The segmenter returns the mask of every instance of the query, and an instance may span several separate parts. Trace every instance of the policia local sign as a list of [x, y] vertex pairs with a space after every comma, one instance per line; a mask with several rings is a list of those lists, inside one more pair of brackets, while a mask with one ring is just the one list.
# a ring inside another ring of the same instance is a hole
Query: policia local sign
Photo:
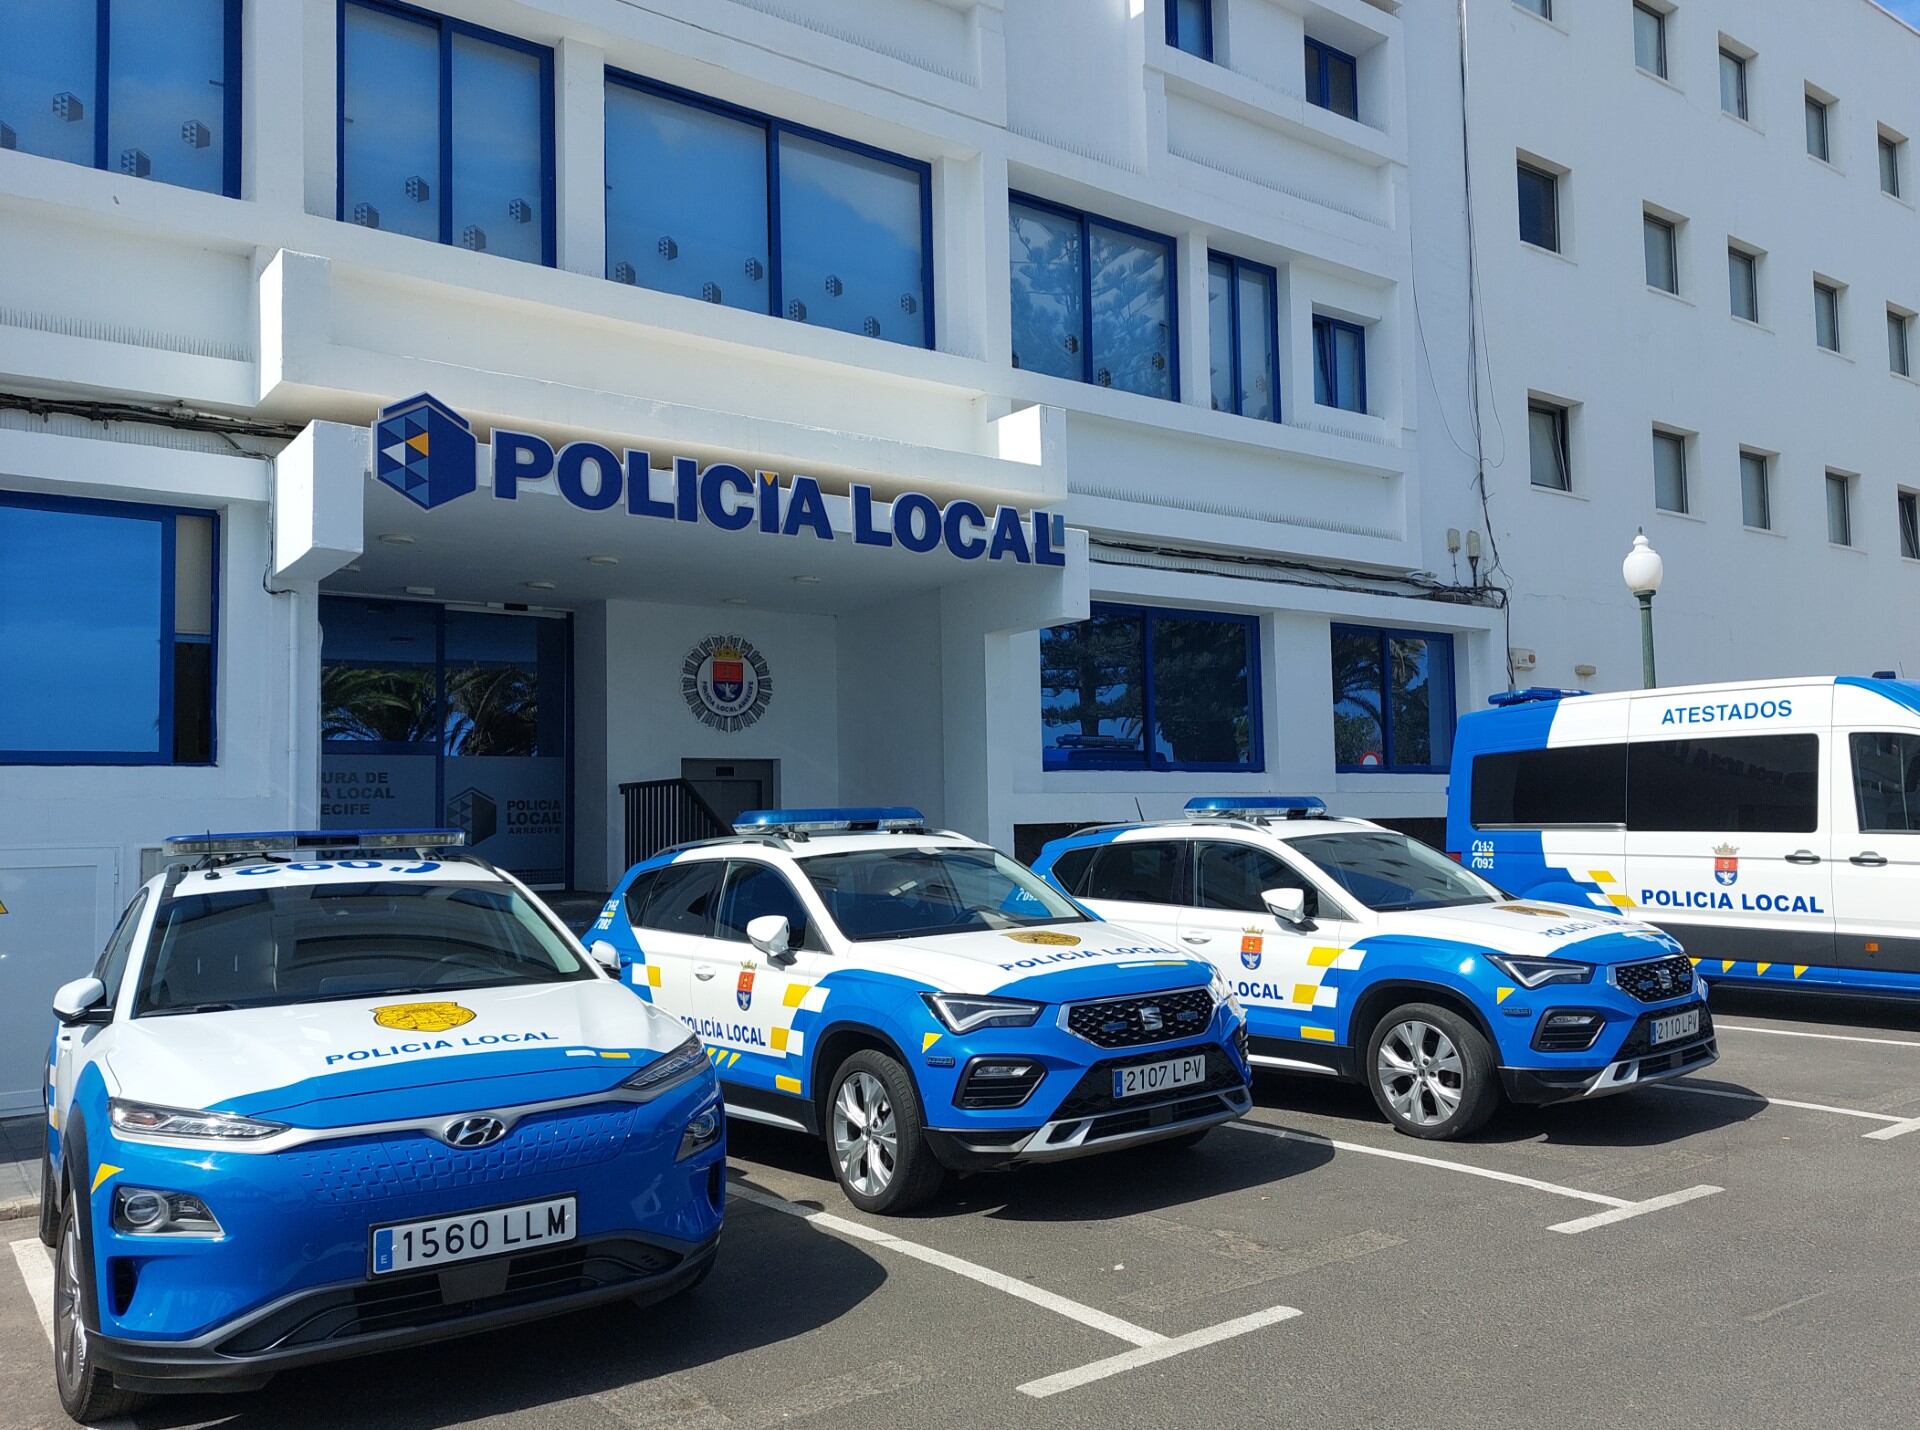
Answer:
[[[630, 449], [621, 454], [599, 443], [578, 440], [557, 448], [537, 435], [495, 427], [490, 436], [494, 499], [514, 502], [523, 487], [551, 481], [561, 497], [579, 509], [599, 512], [624, 506], [627, 515], [797, 538], [840, 540], [829, 519], [826, 495], [815, 478], [797, 474], [783, 487], [774, 473], [723, 462], [702, 466], [692, 458], [674, 457], [670, 471], [654, 471], [649, 453]], [[855, 544], [925, 553], [943, 547], [955, 558], [1064, 567], [1064, 519], [1058, 514], [999, 505], [992, 512], [965, 498], [941, 505], [924, 494], [908, 492], [888, 502], [875, 500], [871, 487], [855, 483], [848, 490]], [[478, 489], [478, 441], [466, 419], [426, 393], [383, 408], [373, 427], [376, 478], [429, 511]]]

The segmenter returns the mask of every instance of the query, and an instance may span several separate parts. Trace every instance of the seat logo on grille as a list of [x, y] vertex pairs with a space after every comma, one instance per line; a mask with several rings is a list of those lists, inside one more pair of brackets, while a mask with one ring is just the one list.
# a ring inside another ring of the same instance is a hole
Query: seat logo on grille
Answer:
[[441, 1131], [441, 1140], [451, 1147], [466, 1149], [481, 1148], [492, 1144], [505, 1135], [506, 1127], [502, 1121], [493, 1117], [482, 1116], [458, 1119], [447, 1124]]
[[1139, 1017], [1143, 1030], [1149, 1032], [1161, 1032], [1165, 1024], [1159, 1005], [1148, 1004], [1142, 1006], [1139, 1010]]

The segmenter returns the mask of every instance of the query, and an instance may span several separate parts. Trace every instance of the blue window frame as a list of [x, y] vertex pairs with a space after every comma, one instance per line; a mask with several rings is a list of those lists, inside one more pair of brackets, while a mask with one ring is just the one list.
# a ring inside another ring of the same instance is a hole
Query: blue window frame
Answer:
[[1310, 103], [1352, 119], [1358, 120], [1357, 58], [1308, 36], [1304, 48], [1306, 98]]
[[609, 69], [606, 84], [607, 277], [619, 281], [819, 326], [927, 348], [934, 346], [931, 165]]
[[1214, 60], [1212, 0], [1165, 0], [1166, 44], [1210, 63]]
[[553, 56], [548, 47], [385, 0], [341, 0], [338, 25], [337, 218], [366, 226], [552, 267], [556, 251]]
[[1118, 770], [1263, 771], [1258, 618], [1239, 614], [1093, 603], [1088, 620], [1050, 628], [1041, 634], [1043, 768], [1050, 770]]
[[1009, 195], [1012, 357], [1014, 367], [1178, 401], [1177, 303], [1172, 277], [1176, 248], [1172, 238], [1016, 193]]
[[1367, 412], [1365, 330], [1356, 324], [1316, 313], [1313, 319], [1315, 371], [1315, 401], [1319, 405], [1362, 413]]
[[1209, 359], [1212, 409], [1270, 421], [1280, 421], [1277, 323], [1277, 274], [1273, 268], [1213, 252], [1209, 257]]
[[1449, 766], [1455, 719], [1453, 640], [1449, 634], [1334, 624], [1331, 637], [1336, 768], [1343, 772], [1445, 773]]
[[0, 147], [229, 196], [240, 195], [241, 0], [171, 0], [163, 6], [144, 0], [63, 0], [0, 6]]
[[0, 764], [209, 764], [214, 763], [219, 517], [206, 511], [0, 492], [0, 661], [8, 675], [0, 684]]

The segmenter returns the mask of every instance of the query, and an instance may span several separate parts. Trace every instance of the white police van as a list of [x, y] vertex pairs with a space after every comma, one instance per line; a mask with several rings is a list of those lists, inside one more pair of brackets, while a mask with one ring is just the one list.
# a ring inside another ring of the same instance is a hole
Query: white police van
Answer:
[[1542, 689], [1494, 697], [1494, 708], [1463, 716], [1455, 736], [1446, 845], [1466, 866], [1523, 895], [1620, 910], [1656, 924], [1678, 937], [1710, 981], [1862, 992], [1920, 994], [1920, 684], [1883, 674], [1736, 683], [1603, 694]]
[[1002, 853], [958, 834], [929, 829], [917, 810], [890, 808], [762, 810], [740, 816], [734, 836], [669, 849], [631, 868], [587, 937], [597, 956], [617, 960], [636, 995], [687, 1018], [707, 1045], [732, 1117], [828, 1137], [833, 1170], [849, 1200], [865, 1211], [901, 1212], [933, 1196], [947, 1172], [1074, 1157], [1145, 1143], [1187, 1144], [1250, 1108], [1242, 1010], [1212, 968], [1162, 940], [1100, 921]]
[[152, 878], [136, 895], [92, 973], [59, 989], [49, 1058], [40, 1235], [55, 1249], [55, 1375], [63, 1406], [79, 1421], [121, 1414], [139, 1391], [253, 1389], [282, 1369], [460, 1335], [618, 1299], [654, 1301], [696, 1285], [713, 1263], [726, 1191], [723, 1111], [710, 1062], [684, 1024], [624, 992], [517, 879], [456, 851], [457, 831], [321, 832], [174, 838], [167, 853], [198, 861]]

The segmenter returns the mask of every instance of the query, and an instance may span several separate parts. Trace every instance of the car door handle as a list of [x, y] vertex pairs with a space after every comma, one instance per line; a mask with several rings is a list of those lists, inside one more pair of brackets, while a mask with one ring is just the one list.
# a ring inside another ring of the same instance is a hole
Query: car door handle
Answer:
[[710, 965], [701, 964], [695, 966], [694, 973], [695, 978], [701, 981], [710, 981], [715, 975], [715, 969]]
[[1788, 854], [1785, 858], [1785, 862], [1797, 865], [1814, 865], [1821, 862], [1819, 855], [1807, 850], [1801, 850]]
[[1183, 941], [1191, 945], [1201, 945], [1211, 941], [1211, 935], [1195, 933], [1181, 935]]
[[1857, 866], [1874, 868], [1886, 866], [1889, 861], [1884, 857], [1872, 851], [1865, 851], [1850, 857], [1849, 862]]

